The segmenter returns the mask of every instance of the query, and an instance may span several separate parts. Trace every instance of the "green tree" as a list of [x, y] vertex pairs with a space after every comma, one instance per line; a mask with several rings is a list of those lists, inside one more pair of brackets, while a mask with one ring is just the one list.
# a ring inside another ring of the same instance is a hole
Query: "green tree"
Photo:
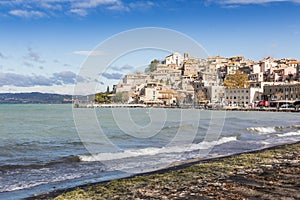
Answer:
[[157, 68], [158, 64], [160, 64], [160, 61], [156, 59], [154, 59], [154, 61], [153, 59], [149, 65], [145, 70], [146, 73], [155, 71]]
[[107, 102], [108, 99], [106, 94], [102, 93], [97, 93], [96, 95], [95, 93], [94, 101], [98, 103], [103, 103]]
[[249, 86], [248, 75], [237, 70], [235, 74], [231, 74], [227, 75], [225, 80], [224, 81], [224, 86], [227, 88], [248, 88]]
[[107, 86], [106, 95], [110, 94], [110, 91], [109, 86]]

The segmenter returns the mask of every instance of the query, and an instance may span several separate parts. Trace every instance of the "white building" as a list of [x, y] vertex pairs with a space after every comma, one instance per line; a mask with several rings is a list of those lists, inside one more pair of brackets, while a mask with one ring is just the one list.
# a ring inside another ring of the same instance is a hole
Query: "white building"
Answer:
[[144, 87], [143, 95], [140, 96], [140, 101], [141, 101], [147, 104], [161, 104], [164, 102], [161, 100], [162, 96], [160, 93], [160, 92], [162, 89], [162, 85], [157, 83], [148, 83], [147, 86]]
[[236, 74], [236, 72], [239, 68], [239, 66], [234, 63], [231, 63], [227, 66], [226, 67], [227, 74]]
[[181, 70], [174, 69], [166, 65], [159, 64], [161, 65], [158, 65], [156, 70], [150, 73], [150, 79], [153, 83], [153, 81], [159, 82], [163, 82], [167, 84], [171, 84], [181, 80]]
[[139, 72], [135, 74], [128, 74], [124, 76], [123, 81], [124, 84], [134, 85], [144, 83], [146, 82], [147, 75]]
[[116, 93], [123, 92], [128, 92], [130, 94], [132, 90], [132, 87], [134, 87], [130, 84], [128, 84], [120, 83], [116, 85]]
[[264, 79], [263, 74], [263, 72], [258, 72], [260, 73], [255, 73], [249, 74], [249, 80], [253, 82], [263, 82], [263, 77]]
[[205, 87], [206, 86], [218, 86], [220, 82], [219, 77], [217, 73], [209, 73], [203, 72], [205, 73], [201, 73], [202, 81]]
[[261, 64], [261, 72], [265, 72], [272, 69], [273, 68], [274, 68], [279, 64], [277, 63], [276, 63], [274, 58], [269, 58], [271, 57], [267, 58], [261, 61], [260, 66]]
[[261, 70], [261, 66], [258, 64], [256, 64], [252, 66], [252, 73], [256, 73], [254, 74], [262, 72]]
[[204, 88], [206, 89], [204, 90], [206, 94], [207, 100], [208, 100], [212, 103], [214, 104], [217, 103], [223, 103], [225, 100], [225, 87], [223, 86], [209, 86]]
[[253, 104], [257, 101], [260, 100], [260, 96], [261, 92], [260, 88], [226, 88], [225, 91], [225, 97], [229, 106], [243, 106], [247, 107], [252, 105]]
[[220, 56], [210, 56], [207, 58], [209, 63], [216, 64], [223, 64], [228, 63], [228, 59], [224, 57]]
[[180, 67], [183, 61], [183, 59], [180, 53], [176, 52], [170, 55], [165, 58], [165, 64], [168, 65], [175, 65], [179, 67], [179, 65]]

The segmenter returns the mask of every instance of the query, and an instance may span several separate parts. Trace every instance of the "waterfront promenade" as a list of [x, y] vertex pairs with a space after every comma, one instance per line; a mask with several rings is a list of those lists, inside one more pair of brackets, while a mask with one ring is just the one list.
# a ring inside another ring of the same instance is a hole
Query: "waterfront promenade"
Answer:
[[206, 110], [214, 110], [235, 111], [254, 111], [275, 112], [300, 112], [300, 109], [292, 108], [285, 108], [265, 107], [253, 107], [255, 108], [247, 107], [212, 107], [196, 106], [191, 105], [171, 106], [160, 105], [142, 104], [114, 104], [116, 103], [110, 104], [99, 104], [96, 103], [92, 104], [81, 104], [76, 106], [74, 105], [75, 108], [152, 108], [150, 107], [157, 108], [171, 108], [190, 109], [192, 108]]

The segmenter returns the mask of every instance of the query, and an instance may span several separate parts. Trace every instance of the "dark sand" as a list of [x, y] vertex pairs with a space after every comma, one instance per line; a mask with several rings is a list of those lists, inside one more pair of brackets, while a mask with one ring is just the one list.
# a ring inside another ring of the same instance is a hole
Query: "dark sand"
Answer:
[[254, 152], [227, 157], [186, 163], [165, 169], [159, 171], [118, 180], [79, 187], [62, 191], [58, 191], [30, 198], [31, 199], [132, 199], [273, 199], [282, 199], [286, 200], [293, 199], [300, 199], [300, 143], [296, 143]]

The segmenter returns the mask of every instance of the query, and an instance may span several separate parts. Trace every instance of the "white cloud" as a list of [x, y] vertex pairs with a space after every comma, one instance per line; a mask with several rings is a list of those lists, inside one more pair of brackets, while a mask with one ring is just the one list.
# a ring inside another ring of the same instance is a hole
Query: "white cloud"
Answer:
[[8, 6], [14, 3], [12, 0], [2, 0], [1, 2], [0, 0], [0, 5], [4, 6]]
[[138, 1], [140, 2], [135, 2], [129, 3], [129, 7], [133, 9], [147, 9], [153, 7], [155, 4], [153, 2], [149, 1], [144, 1], [146, 2]]
[[300, 0], [207, 0], [207, 3], [211, 3], [213, 2], [225, 5], [240, 4], [262, 4], [278, 2], [287, 2], [300, 3]]
[[103, 9], [115, 11], [131, 11], [147, 9], [153, 7], [154, 3], [151, 1], [134, 1], [112, 0], [45, 0], [41, 1], [37, 0], [0, 0], [0, 6], [7, 9], [9, 14], [15, 16], [27, 18], [38, 18], [46, 16], [57, 16], [72, 13], [81, 16], [87, 16], [89, 12], [93, 9], [103, 8]]
[[11, 10], [9, 13], [9, 14], [20, 17], [31, 18], [39, 18], [44, 16], [46, 15], [42, 12], [33, 10], [27, 11], [29, 10]]
[[[40, 92], [47, 93], [66, 94], [71, 94], [72, 96], [74, 89], [74, 85], [70, 85], [62, 85], [44, 86], [38, 85], [26, 87], [12, 86], [6, 86], [0, 87], [0, 92], [5, 93], [15, 93], [34, 92]], [[77, 94], [80, 95], [81, 93]], [[83, 91], [82, 93], [84, 93]]]
[[27, 50], [28, 51], [26, 56], [24, 57], [32, 61], [39, 63], [43, 63], [46, 61], [39, 55], [40, 54], [32, 50], [33, 49], [29, 47]]
[[126, 6], [121, 2], [118, 2], [113, 5], [107, 7], [108, 10], [119, 11], [129, 11], [130, 9], [130, 8]]
[[41, 2], [40, 5], [42, 8], [56, 10], [62, 10], [62, 5], [57, 3], [53, 3], [47, 2], [43, 1], [45, 2]]
[[119, 1], [112, 5], [107, 7], [107, 9], [117, 11], [124, 11], [139, 10], [143, 10], [148, 9], [154, 6], [155, 4], [153, 2], [149, 1], [143, 1], [133, 2], [126, 4], [125, 4], [120, 1]]
[[88, 14], [86, 10], [82, 9], [75, 8], [77, 9], [72, 9], [71, 8], [70, 13], [76, 14], [80, 16], [86, 16]]
[[78, 55], [91, 56], [98, 56], [105, 55], [105, 53], [101, 51], [75, 51], [71, 53]]
[[47, 77], [43, 75], [38, 75], [34, 74], [28, 75], [13, 73], [6, 73], [0, 72], [0, 87], [7, 86], [25, 87], [40, 86], [44, 86], [65, 85], [74, 84], [77, 82], [81, 82], [85, 80], [80, 76], [77, 76], [74, 72], [70, 71], [63, 71], [61, 72], [57, 72], [52, 74], [52, 76], [48, 77]]
[[76, 1], [73, 3], [72, 4], [73, 7], [78, 8], [93, 8], [103, 5], [111, 5], [116, 4], [120, 2], [119, 0], [90, 0], [86, 1]]
[[119, 73], [108, 73], [104, 72], [106, 73], [102, 73], [102, 76], [108, 79], [119, 80], [124, 76], [123, 74]]
[[108, 10], [119, 11], [129, 11], [131, 6], [130, 7], [131, 2], [127, 5], [126, 5], [120, 0], [87, 0], [89, 1], [81, 2], [73, 2], [71, 6], [76, 10], [78, 9], [79, 11], [84, 10], [86, 13], [87, 11], [85, 10], [89, 9], [103, 7]]

